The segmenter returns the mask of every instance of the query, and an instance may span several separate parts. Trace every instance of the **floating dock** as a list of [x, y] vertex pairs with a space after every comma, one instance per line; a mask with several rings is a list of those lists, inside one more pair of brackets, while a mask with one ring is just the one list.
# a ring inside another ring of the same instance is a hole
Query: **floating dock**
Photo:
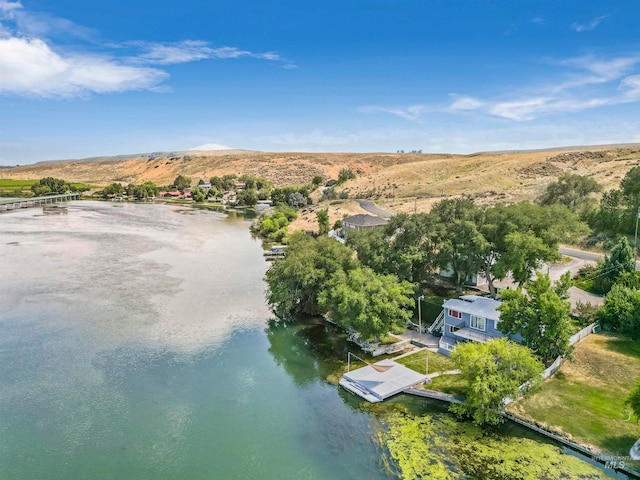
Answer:
[[427, 381], [429, 376], [420, 374], [392, 360], [383, 360], [374, 364], [369, 364], [364, 367], [345, 373], [342, 377], [339, 383], [342, 387], [354, 393], [372, 403], [376, 403], [384, 400], [413, 386]]

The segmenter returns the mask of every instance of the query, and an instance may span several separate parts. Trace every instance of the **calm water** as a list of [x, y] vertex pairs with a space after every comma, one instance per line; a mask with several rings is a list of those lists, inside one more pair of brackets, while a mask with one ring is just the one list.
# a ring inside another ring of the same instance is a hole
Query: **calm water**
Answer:
[[0, 479], [133, 478], [137, 479], [260, 478], [379, 478], [377, 448], [372, 439], [370, 416], [349, 407], [302, 344], [291, 343], [291, 328], [272, 326], [265, 336], [270, 315], [264, 303], [262, 276], [266, 268], [260, 244], [251, 238], [246, 222], [218, 214], [156, 205], [115, 205], [108, 203], [74, 202], [54, 216], [36, 208], [0, 216], [0, 264], [2, 268], [0, 302]]
[[[259, 242], [250, 237], [247, 221], [220, 214], [168, 206], [74, 202], [65, 207], [26, 210], [0, 215], [0, 458], [0, 479], [330, 479], [366, 479], [389, 478], [383, 467], [390, 459], [379, 431], [385, 431], [385, 413], [408, 404], [425, 414], [447, 416], [440, 407], [401, 397], [382, 407], [370, 407], [327, 381], [336, 370], [335, 358], [343, 358], [347, 346], [326, 326], [310, 321], [300, 325], [275, 325], [265, 304], [263, 276], [267, 267]], [[518, 430], [513, 437], [532, 437]], [[437, 435], [448, 436], [441, 425]]]

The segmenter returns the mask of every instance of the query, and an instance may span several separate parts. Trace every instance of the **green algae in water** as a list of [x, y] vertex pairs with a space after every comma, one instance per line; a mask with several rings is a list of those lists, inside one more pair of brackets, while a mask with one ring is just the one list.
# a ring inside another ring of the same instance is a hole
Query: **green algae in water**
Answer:
[[468, 422], [460, 422], [446, 414], [430, 414], [415, 415], [397, 408], [382, 419], [387, 428], [378, 432], [378, 438], [382, 446], [388, 450], [389, 459], [385, 462], [390, 472], [403, 479], [434, 479], [438, 480], [461, 479], [531, 480], [546, 479], [550, 480], [597, 479], [611, 478], [603, 472], [573, 456], [566, 454], [555, 445], [530, 438], [525, 434], [501, 433], [500, 429], [489, 431], [483, 430]]

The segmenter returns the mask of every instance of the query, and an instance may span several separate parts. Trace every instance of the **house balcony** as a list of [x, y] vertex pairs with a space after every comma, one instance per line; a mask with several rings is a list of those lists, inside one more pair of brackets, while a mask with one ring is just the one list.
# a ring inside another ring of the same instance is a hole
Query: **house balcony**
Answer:
[[503, 335], [489, 334], [480, 330], [465, 326], [464, 322], [458, 325], [457, 330], [451, 332], [452, 335], [464, 341], [475, 341], [485, 343], [489, 341], [494, 339], [501, 338]]

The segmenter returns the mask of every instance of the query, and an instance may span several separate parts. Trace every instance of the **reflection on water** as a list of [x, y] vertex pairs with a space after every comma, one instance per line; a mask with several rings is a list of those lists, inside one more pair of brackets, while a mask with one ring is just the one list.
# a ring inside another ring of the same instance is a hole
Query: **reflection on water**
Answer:
[[[270, 313], [264, 303], [263, 275], [267, 267], [259, 243], [250, 236], [246, 219], [209, 212], [166, 206], [81, 202], [69, 204], [67, 215], [42, 215], [38, 209], [28, 209], [3, 216], [0, 222], [0, 263], [3, 267], [0, 301], [0, 479], [239, 478], [362, 478], [384, 478], [379, 468], [370, 415], [347, 408], [335, 388], [314, 372], [317, 381], [298, 382], [274, 362], [265, 330]], [[306, 356], [309, 371], [325, 372], [322, 362]]]
[[[468, 471], [474, 446], [499, 456], [503, 444], [522, 433], [504, 432], [496, 443], [476, 443], [477, 431], [457, 430], [442, 405], [400, 395], [382, 405], [370, 405], [333, 384], [348, 348], [343, 334], [313, 318], [294, 324], [269, 322], [262, 278], [267, 267], [259, 243], [249, 234], [247, 221], [240, 217], [163, 205], [70, 202], [65, 215], [43, 215], [35, 208], [3, 215], [0, 221], [0, 264], [3, 268], [0, 303], [0, 479], [203, 479], [220, 478], [275, 479], [368, 479], [389, 478], [388, 467], [410, 478], [407, 468], [420, 459], [401, 464], [394, 455], [415, 450], [415, 419], [424, 418], [435, 440], [442, 442], [464, 437], [465, 447], [432, 452], [446, 467], [446, 478], [457, 478]], [[520, 448], [532, 449], [541, 442], [534, 439]]]

